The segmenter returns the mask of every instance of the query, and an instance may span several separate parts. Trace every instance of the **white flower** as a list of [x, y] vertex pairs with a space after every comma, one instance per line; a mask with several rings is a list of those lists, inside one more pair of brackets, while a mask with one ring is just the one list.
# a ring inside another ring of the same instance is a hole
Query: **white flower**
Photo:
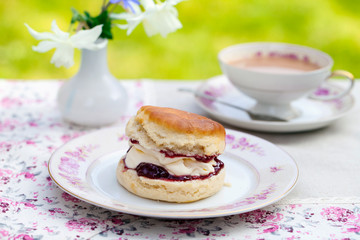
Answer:
[[74, 63], [74, 48], [83, 49], [96, 50], [105, 47], [108, 41], [101, 41], [100, 43], [96, 43], [96, 41], [99, 37], [102, 31], [102, 25], [99, 25], [91, 29], [87, 30], [81, 30], [71, 36], [69, 33], [61, 31], [54, 20], [51, 25], [51, 29], [53, 33], [47, 32], [40, 33], [34, 30], [26, 24], [25, 25], [28, 29], [30, 33], [35, 39], [39, 40], [43, 40], [37, 46], [33, 46], [32, 49], [35, 51], [43, 53], [55, 48], [56, 49], [54, 55], [52, 56], [51, 63], [57, 67], [64, 66], [67, 68], [71, 67]]
[[129, 23], [127, 24], [118, 24], [117, 26], [122, 29], [127, 29], [127, 36], [135, 29], [135, 27], [141, 23], [143, 24], [145, 31], [148, 36], [152, 36], [159, 33], [165, 38], [168, 34], [182, 28], [182, 25], [178, 18], [178, 12], [174, 6], [184, 0], [167, 0], [166, 2], [162, 3], [155, 4], [153, 0], [139, 0], [144, 8], [145, 12], [142, 12], [139, 6], [135, 4], [132, 5], [134, 12], [123, 13], [117, 14], [113, 14], [110, 16], [114, 19], [125, 20]]

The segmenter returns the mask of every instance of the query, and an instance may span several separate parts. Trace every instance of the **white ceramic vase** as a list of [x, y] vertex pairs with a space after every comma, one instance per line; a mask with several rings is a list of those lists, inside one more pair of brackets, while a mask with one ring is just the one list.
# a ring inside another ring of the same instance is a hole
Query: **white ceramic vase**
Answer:
[[107, 47], [99, 50], [89, 50], [83, 49], [80, 69], [76, 75], [63, 84], [58, 93], [58, 105], [64, 120], [75, 124], [84, 126], [97, 127], [111, 124], [117, 121], [125, 113], [128, 101], [126, 90], [119, 81], [109, 72], [107, 61]]

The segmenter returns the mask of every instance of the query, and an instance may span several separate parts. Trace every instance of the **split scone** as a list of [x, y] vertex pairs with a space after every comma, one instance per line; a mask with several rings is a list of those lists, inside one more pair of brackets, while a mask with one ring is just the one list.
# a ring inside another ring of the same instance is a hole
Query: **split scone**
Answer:
[[132, 117], [126, 125], [126, 134], [129, 138], [130, 148], [127, 153], [120, 161], [117, 168], [117, 178], [120, 184], [129, 191], [141, 197], [157, 200], [172, 202], [193, 202], [211, 196], [220, 190], [223, 186], [225, 175], [224, 163], [217, 158], [225, 149], [225, 130], [222, 125], [205, 117], [195, 114], [175, 109], [151, 106], [144, 106], [138, 111], [136, 116]]

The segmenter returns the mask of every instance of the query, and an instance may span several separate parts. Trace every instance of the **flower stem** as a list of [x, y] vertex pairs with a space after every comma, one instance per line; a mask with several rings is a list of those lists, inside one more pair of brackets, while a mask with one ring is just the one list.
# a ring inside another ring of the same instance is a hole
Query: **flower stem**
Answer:
[[106, 5], [106, 0], [103, 1], [102, 11], [100, 12], [104, 12], [111, 4], [109, 1]]
[[70, 34], [71, 29], [73, 25], [74, 24], [69, 24], [68, 31]]
[[120, 3], [115, 3], [117, 4], [113, 4], [113, 7], [110, 11], [109, 9], [109, 13], [112, 13], [116, 8], [119, 4]]

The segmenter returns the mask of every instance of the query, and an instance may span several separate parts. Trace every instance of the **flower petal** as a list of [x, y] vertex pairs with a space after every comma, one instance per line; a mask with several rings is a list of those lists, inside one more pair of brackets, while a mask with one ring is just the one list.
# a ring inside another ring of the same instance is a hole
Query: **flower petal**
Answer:
[[92, 50], [98, 50], [103, 48], [107, 45], [108, 41], [107, 39], [101, 39], [100, 41], [100, 39], [94, 43], [90, 44], [88, 44], [82, 48]]
[[127, 31], [127, 35], [130, 35], [133, 30], [143, 21], [145, 15], [141, 13], [140, 14], [126, 13], [122, 13], [118, 14], [113, 14], [110, 16], [114, 19], [121, 20], [125, 20], [129, 23], [127, 24], [117, 24], [115, 25], [121, 29], [128, 29]]
[[56, 22], [56, 20], [53, 20], [51, 25], [51, 29], [57, 37], [63, 40], [63, 39], [67, 39], [69, 37], [69, 33], [65, 32], [61, 30], [60, 29], [57, 25]]
[[122, 0], [122, 4], [124, 9], [126, 10], [130, 10], [131, 12], [136, 13], [136, 11], [134, 7], [134, 5], [140, 5], [140, 2], [137, 0]]
[[110, 13], [110, 18], [116, 20], [126, 20], [130, 18], [134, 17], [134, 14], [130, 13], [120, 13], [116, 14], [112, 13], [111, 15]]
[[140, 6], [138, 4], [130, 2], [133, 12], [113, 13], [110, 14], [110, 18], [118, 20], [125, 20], [130, 19], [136, 17], [142, 13]]
[[151, 21], [144, 20], [143, 22], [143, 26], [146, 34], [150, 37], [159, 33], [158, 29], [155, 27], [153, 25]]
[[74, 49], [71, 45], [65, 44], [61, 44], [56, 50], [53, 56], [52, 57], [51, 62], [53, 65], [54, 63], [56, 67], [64, 66], [67, 68], [68, 68], [74, 65], [74, 61], [73, 57], [74, 53]]
[[154, 9], [155, 8], [155, 4], [153, 0], [140, 0], [142, 6], [144, 7], [145, 11]]
[[102, 29], [102, 25], [99, 25], [95, 27], [87, 30], [81, 30], [72, 36], [71, 35], [70, 40], [74, 46], [75, 47], [81, 49], [81, 48], [85, 48], [89, 45], [93, 44], [99, 37], [101, 35]]
[[181, 2], [186, 1], [184, 0], [168, 0], [163, 4], [174, 6]]
[[35, 51], [42, 53], [46, 52], [54, 48], [56, 48], [60, 45], [58, 44], [60, 43], [53, 41], [43, 40], [45, 41], [41, 41], [37, 46], [34, 46], [31, 48]]
[[118, 28], [123, 30], [128, 29], [129, 25], [130, 24], [116, 24], [114, 25], [118, 27]]
[[41, 33], [34, 30], [27, 24], [25, 22], [25, 25], [27, 28], [29, 32], [35, 39], [39, 40], [48, 39], [52, 40], [56, 40], [56, 38], [53, 33], [47, 32], [45, 32]]
[[148, 12], [145, 16], [145, 21], [144, 19], [143, 24], [146, 34], [149, 36], [155, 35], [155, 34], [159, 33], [164, 37], [166, 37], [169, 33], [173, 32], [182, 27], [182, 23], [178, 20], [177, 15], [177, 11], [175, 7], [169, 5], [169, 6], [165, 8], [164, 5], [157, 5], [156, 11]]
[[[175, 15], [169, 12], [163, 12], [159, 18], [158, 27], [161, 35], [164, 37], [168, 36], [166, 35], [168, 34], [175, 31], [180, 28], [182, 28], [182, 24], [181, 23]], [[167, 19], [165, 20], [161, 20], [161, 18], [163, 19]]]
[[138, 18], [140, 19], [134, 20], [129, 22], [129, 26], [127, 31], [127, 35], [130, 35], [135, 28], [143, 21], [143, 18]]

